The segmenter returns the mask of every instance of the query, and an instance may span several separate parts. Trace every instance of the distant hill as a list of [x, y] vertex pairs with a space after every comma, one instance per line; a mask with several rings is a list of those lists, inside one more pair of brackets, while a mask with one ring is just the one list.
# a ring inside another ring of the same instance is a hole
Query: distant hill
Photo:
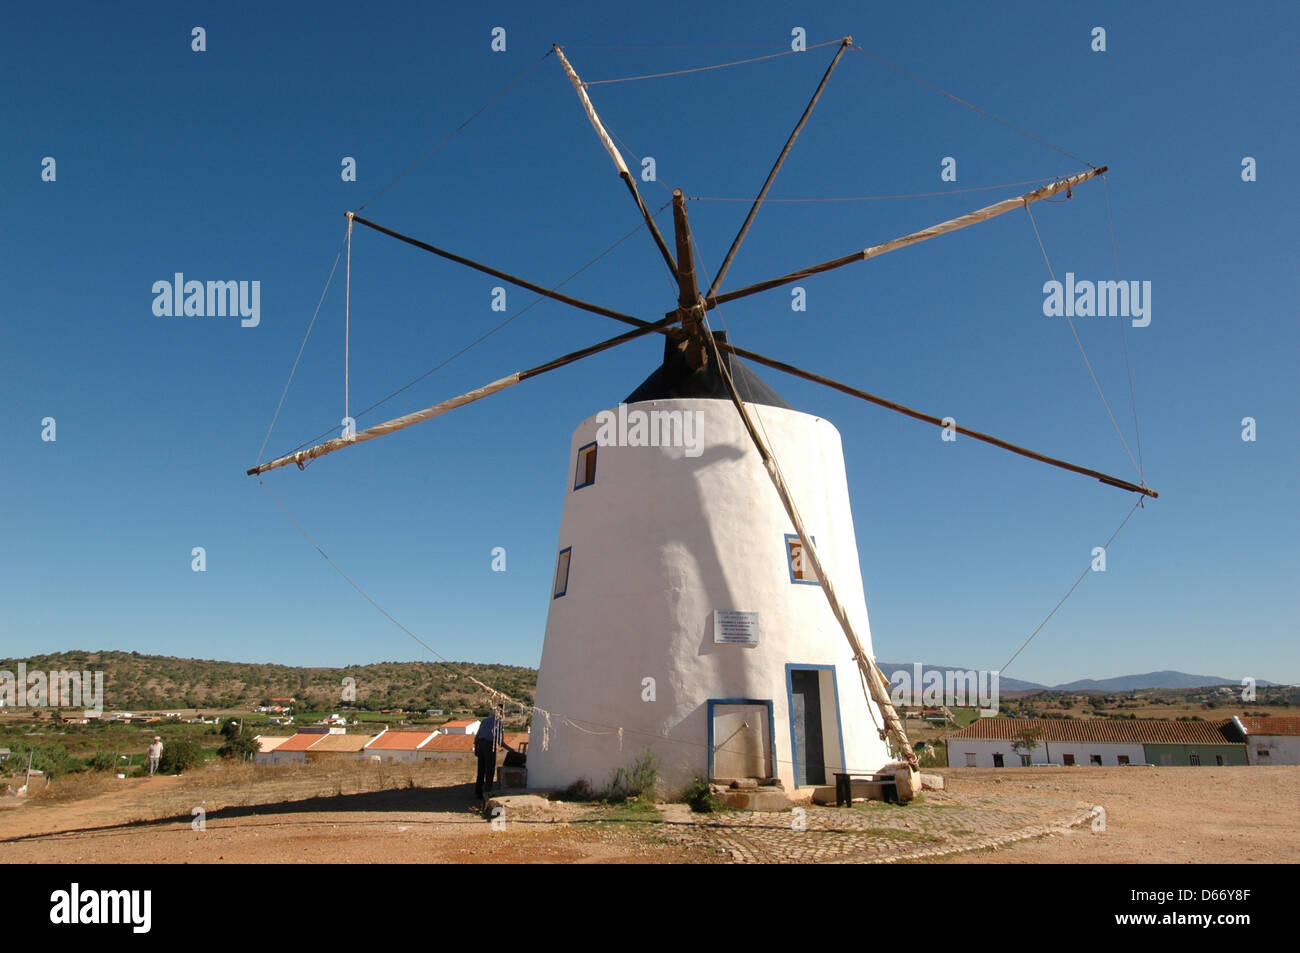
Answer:
[[[1082, 679], [1067, 683], [1051, 686], [1005, 677], [999, 679], [1000, 691], [1074, 691], [1084, 693], [1104, 693], [1159, 689], [1195, 688], [1220, 685], [1241, 686], [1240, 678], [1195, 675], [1168, 670], [1101, 679]], [[888, 663], [880, 662], [880, 666], [887, 678], [892, 678], [893, 670], [902, 669], [911, 676], [914, 670], [913, 663]], [[958, 667], [923, 664], [922, 671], [968, 671]], [[1270, 687], [1279, 684], [1264, 680], [1256, 680], [1257, 687]]]
[[[1213, 676], [1202, 676], [1166, 670], [1134, 675], [1120, 676], [1104, 679], [1082, 679], [1056, 686], [1055, 690], [1090, 692], [1119, 692], [1160, 688], [1176, 689], [1226, 685], [1239, 687], [1242, 679]], [[1278, 684], [1264, 680], [1257, 680], [1256, 685], [1260, 687], [1268, 687]]]
[[0, 659], [0, 668], [16, 674], [18, 661], [25, 662], [28, 671], [87, 670], [104, 672], [104, 710], [230, 709], [255, 707], [272, 697], [296, 697], [300, 710], [336, 710], [342, 702], [344, 677], [355, 679], [356, 707], [370, 710], [401, 708], [409, 710], [471, 708], [486, 704], [486, 694], [464, 676], [468, 674], [525, 703], [532, 703], [536, 685], [536, 669], [513, 666], [456, 662], [454, 670], [446, 665], [426, 662], [388, 662], [339, 668], [304, 667], [191, 659], [113, 651], [74, 651], [17, 659]]
[[[0, 670], [15, 672], [19, 661], [25, 662], [29, 671], [102, 669], [105, 677], [105, 710], [231, 709], [255, 707], [270, 698], [296, 696], [299, 709], [322, 710], [337, 709], [342, 702], [343, 678], [355, 679], [356, 707], [368, 710], [399, 708], [406, 710], [476, 708], [486, 703], [485, 693], [459, 672], [470, 675], [526, 703], [533, 702], [537, 673], [533, 668], [456, 661], [455, 668], [432, 662], [387, 662], [339, 668], [305, 667], [178, 658], [117, 651], [72, 651], [19, 659], [0, 659]], [[1239, 686], [1241, 680], [1165, 671], [1103, 679], [1083, 679], [1052, 687], [1013, 678], [999, 678], [999, 690], [1005, 692], [1050, 691], [1105, 693], [1152, 689], [1174, 689], [1221, 685]], [[897, 669], [913, 674], [913, 663], [879, 663], [888, 680]], [[921, 671], [967, 671], [958, 667], [924, 664]], [[1277, 684], [1259, 680], [1259, 688]]]
[[[1010, 678], [1003, 678], [999, 677], [999, 691], [1023, 691], [1042, 690], [1047, 687], [1036, 683]], [[894, 671], [899, 670], [906, 672], [909, 678], [914, 678], [914, 663], [895, 663], [879, 662], [878, 664], [887, 679], [892, 679]], [[945, 666], [922, 663], [922, 678], [927, 672], [934, 671], [944, 672], [955, 671], [969, 671], [969, 669], [952, 666]]]

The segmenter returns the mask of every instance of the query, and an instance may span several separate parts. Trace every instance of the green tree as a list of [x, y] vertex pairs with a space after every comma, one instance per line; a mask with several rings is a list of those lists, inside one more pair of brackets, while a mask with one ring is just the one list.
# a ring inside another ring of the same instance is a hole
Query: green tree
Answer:
[[226, 742], [218, 749], [218, 754], [221, 758], [243, 761], [252, 761], [260, 750], [260, 745], [251, 735], [243, 734], [236, 734], [227, 738]]
[[162, 774], [178, 774], [189, 768], [202, 766], [204, 762], [204, 757], [201, 747], [196, 743], [187, 739], [179, 739], [165, 743], [158, 767], [158, 772]]

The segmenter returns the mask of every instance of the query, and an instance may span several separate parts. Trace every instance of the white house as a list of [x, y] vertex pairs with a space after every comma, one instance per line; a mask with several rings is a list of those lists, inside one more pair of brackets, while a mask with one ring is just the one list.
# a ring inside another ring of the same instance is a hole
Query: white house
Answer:
[[[1231, 719], [1218, 722], [1104, 719], [1030, 719], [990, 717], [977, 719], [964, 730], [945, 736], [949, 767], [1011, 768], [1042, 764], [1073, 766], [1121, 766], [1131, 764], [1180, 765], [1246, 765], [1243, 737]], [[1027, 752], [1013, 746], [1017, 735], [1028, 727], [1039, 732], [1039, 741]]]
[[1300, 717], [1256, 717], [1242, 716], [1238, 720], [1247, 736], [1247, 751], [1250, 763], [1254, 765], [1300, 765]]
[[[890, 759], [875, 729], [848, 644], [808, 566], [783, 505], [715, 369], [691, 373], [668, 340], [663, 364], [618, 407], [584, 420], [573, 433], [553, 588], [538, 679], [528, 769], [529, 787], [563, 788], [582, 778], [599, 789], [647, 748], [654, 750], [665, 786], [682, 787], [695, 778], [780, 778], [789, 792], [797, 786], [830, 784], [836, 771], [874, 772]], [[870, 633], [839, 432], [828, 421], [793, 409], [739, 360], [730, 360], [731, 374], [771, 447], [824, 563], [868, 653]]]

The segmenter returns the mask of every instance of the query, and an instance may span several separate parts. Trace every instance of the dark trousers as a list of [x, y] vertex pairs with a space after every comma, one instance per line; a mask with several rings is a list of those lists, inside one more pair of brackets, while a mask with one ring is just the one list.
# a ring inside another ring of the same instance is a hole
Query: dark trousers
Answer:
[[490, 792], [494, 783], [496, 768], [496, 753], [493, 745], [490, 740], [482, 740], [476, 739], [474, 747], [477, 758], [477, 773], [475, 791], [475, 796], [482, 799], [485, 789]]

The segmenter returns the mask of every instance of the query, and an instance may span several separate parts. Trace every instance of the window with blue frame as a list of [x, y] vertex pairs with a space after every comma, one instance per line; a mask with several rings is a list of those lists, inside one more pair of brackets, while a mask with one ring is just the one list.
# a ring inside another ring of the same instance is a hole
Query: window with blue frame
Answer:
[[560, 551], [558, 559], [554, 585], [553, 598], [558, 598], [566, 594], [568, 582], [572, 547], [568, 547]]
[[[805, 559], [804, 548], [802, 542], [797, 534], [787, 534], [784, 536], [791, 582], [797, 584], [820, 585], [820, 581], [817, 577], [809, 560]], [[814, 535], [812, 542], [817, 543]]]
[[574, 490], [594, 484], [596, 472], [596, 465], [597, 445], [593, 442], [578, 449], [576, 466]]

